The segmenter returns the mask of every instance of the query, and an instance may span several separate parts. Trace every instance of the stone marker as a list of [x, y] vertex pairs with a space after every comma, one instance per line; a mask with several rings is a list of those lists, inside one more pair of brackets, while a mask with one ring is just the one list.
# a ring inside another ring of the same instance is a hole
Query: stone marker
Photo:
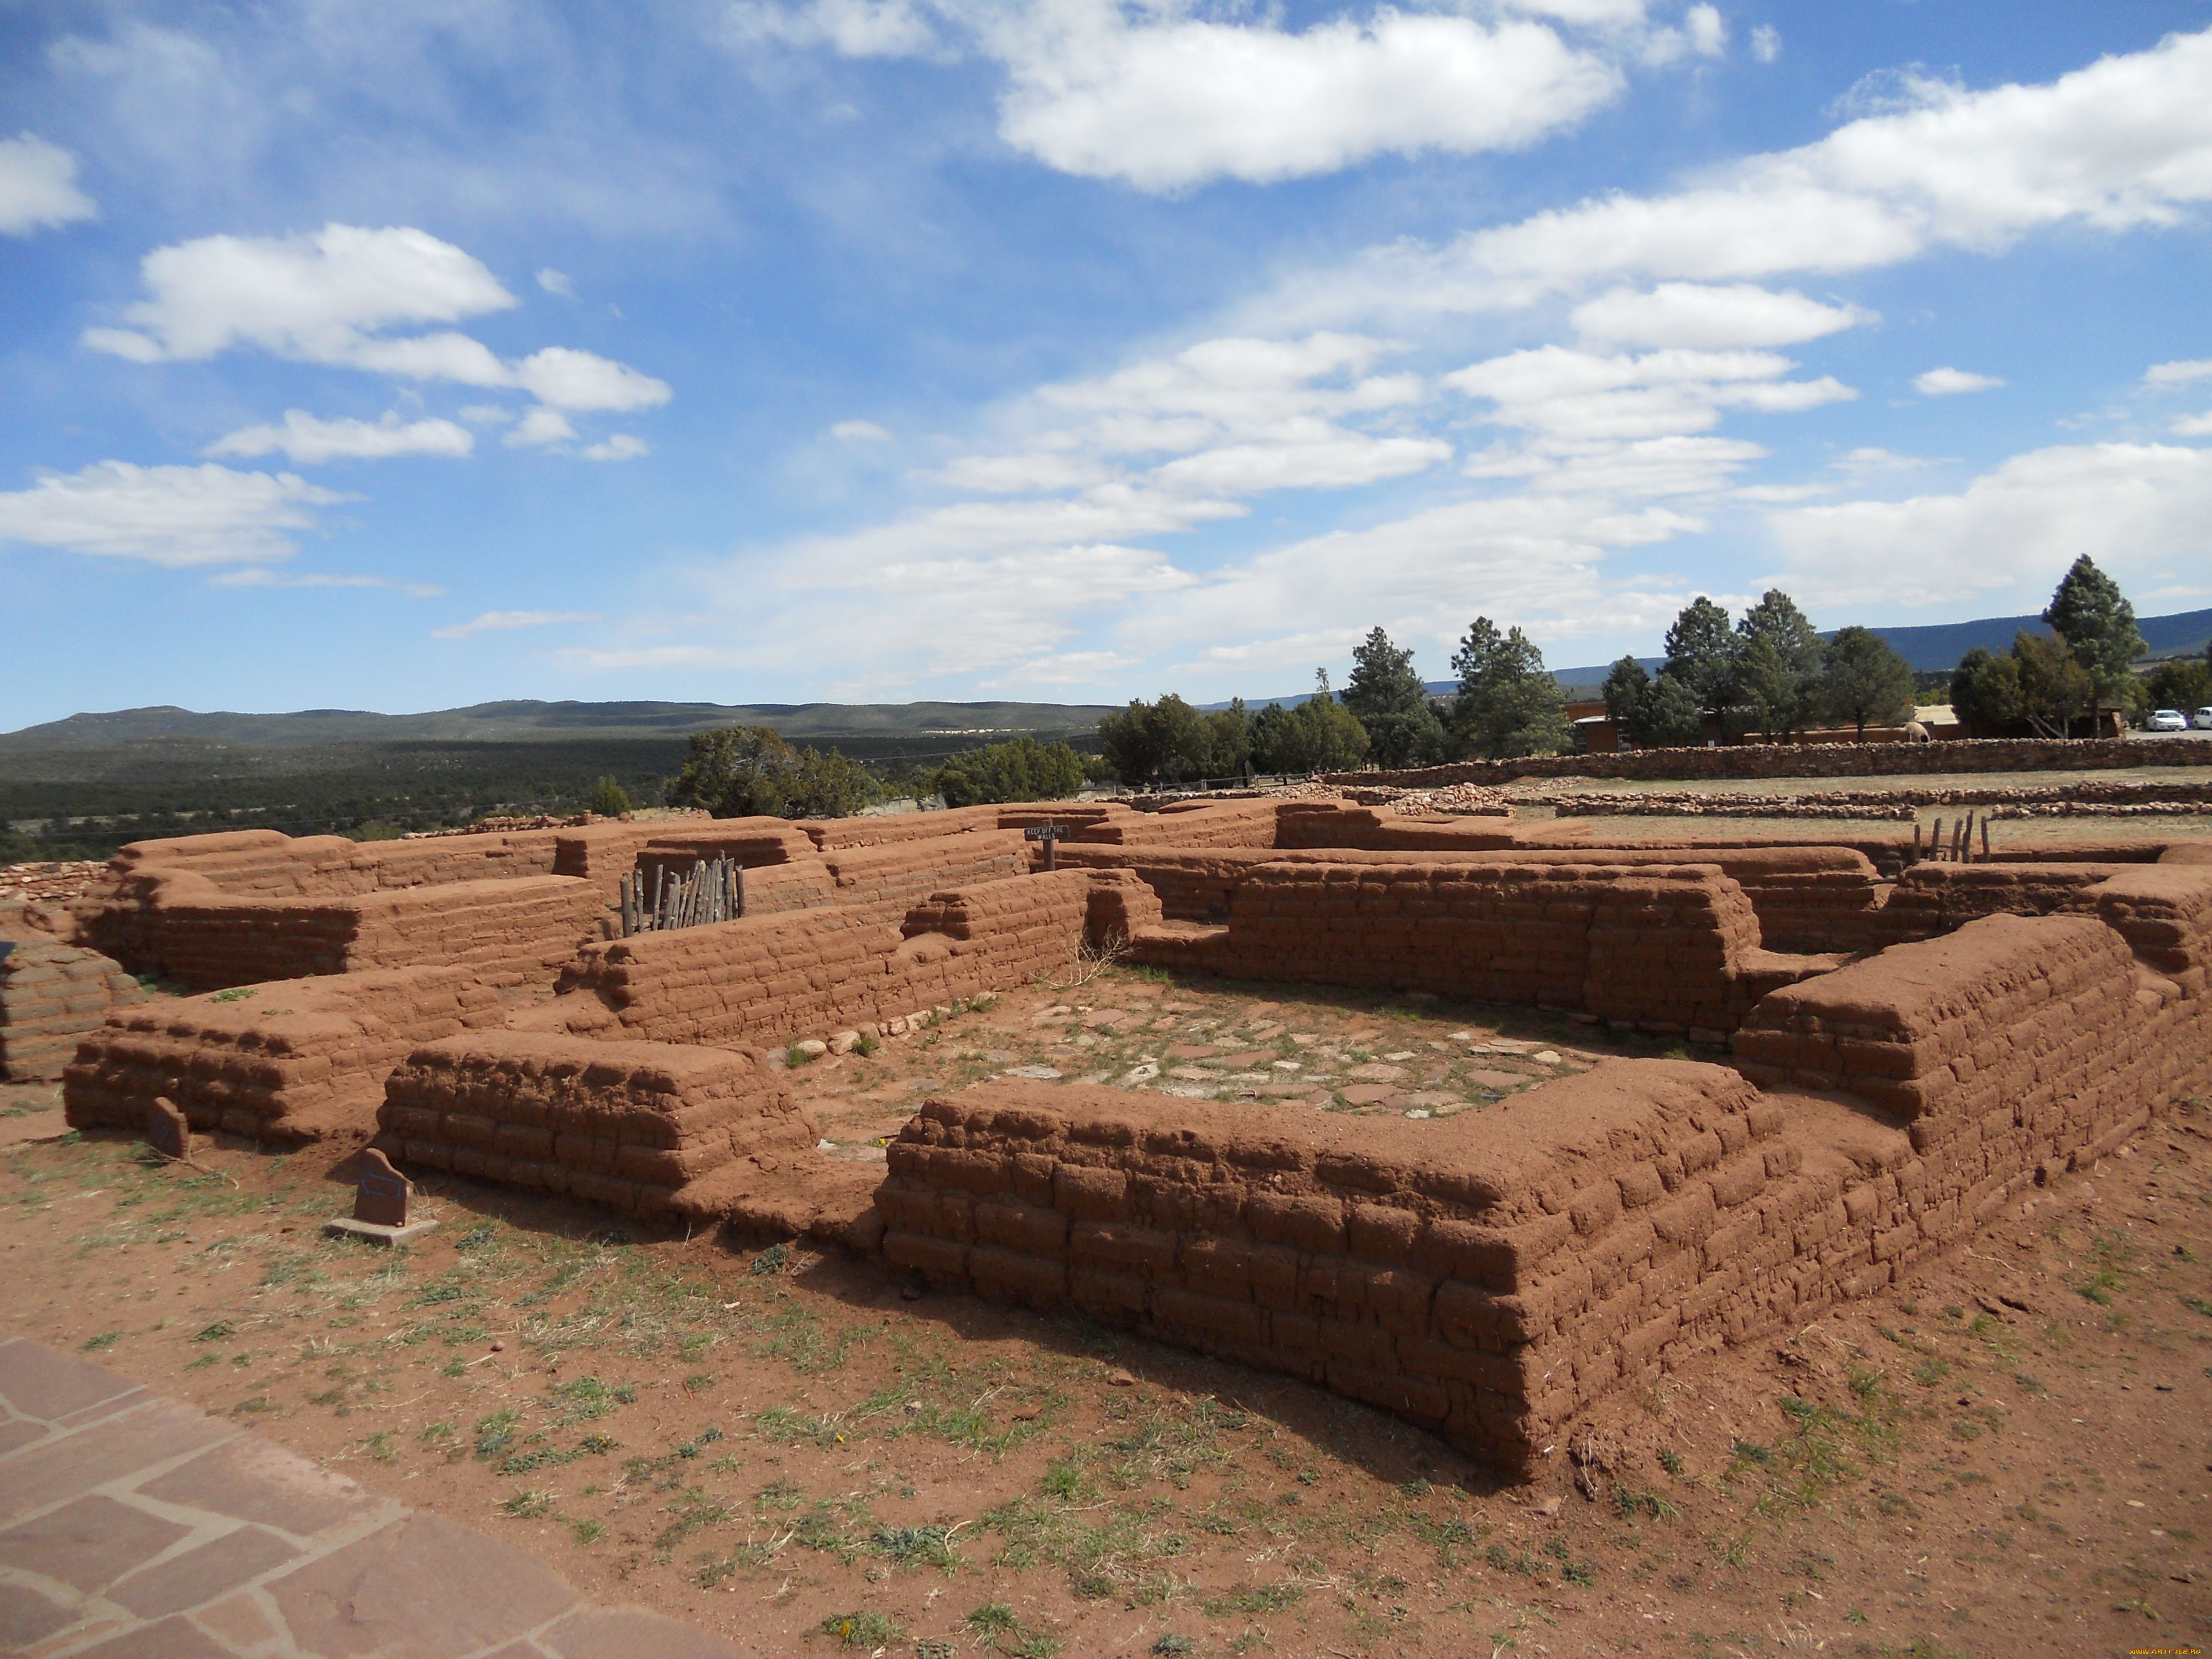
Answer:
[[389, 1246], [404, 1244], [436, 1227], [435, 1220], [409, 1221], [407, 1210], [412, 1186], [382, 1152], [373, 1147], [362, 1151], [353, 1216], [334, 1218], [326, 1224], [326, 1231]]
[[189, 1162], [191, 1158], [191, 1129], [186, 1117], [175, 1103], [166, 1097], [156, 1097], [146, 1109], [145, 1140], [155, 1151], [173, 1161]]

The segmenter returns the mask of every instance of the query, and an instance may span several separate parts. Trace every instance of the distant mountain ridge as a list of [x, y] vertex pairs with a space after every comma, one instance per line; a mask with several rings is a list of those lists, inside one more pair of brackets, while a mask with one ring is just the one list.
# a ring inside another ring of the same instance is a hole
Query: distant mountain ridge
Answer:
[[356, 710], [317, 709], [281, 714], [200, 713], [169, 705], [75, 715], [0, 735], [0, 752], [88, 747], [170, 739], [287, 747], [358, 742], [551, 741], [585, 738], [681, 738], [699, 731], [738, 724], [763, 724], [793, 739], [870, 735], [956, 736], [1091, 731], [1108, 707], [996, 702], [854, 705], [828, 703], [732, 705], [646, 702], [598, 702], [511, 700], [399, 716]]
[[[0, 734], [0, 756], [172, 740], [284, 748], [356, 743], [558, 741], [578, 738], [680, 738], [696, 732], [736, 724], [766, 724], [793, 740], [833, 743], [841, 738], [919, 736], [974, 737], [983, 742], [1024, 732], [1044, 736], [1095, 732], [1099, 720], [1118, 705], [930, 701], [900, 704], [781, 703], [734, 706], [690, 702], [506, 700], [457, 708], [397, 715], [356, 710], [314, 709], [278, 714], [200, 713], [170, 705], [79, 714]], [[2021, 629], [2041, 630], [2039, 617], [2021, 615], [1942, 624], [1874, 628], [1919, 672], [1947, 671], [1975, 646], [2003, 651]], [[2153, 657], [2196, 653], [2212, 641], [2212, 609], [2138, 619]], [[1611, 666], [1602, 664], [1553, 670], [1562, 689], [1593, 696]], [[1273, 701], [1294, 707], [1311, 693], [1245, 699], [1255, 709]], [[1456, 690], [1454, 681], [1436, 681], [1428, 689], [1442, 696]], [[1655, 669], [1661, 659], [1638, 659]]]

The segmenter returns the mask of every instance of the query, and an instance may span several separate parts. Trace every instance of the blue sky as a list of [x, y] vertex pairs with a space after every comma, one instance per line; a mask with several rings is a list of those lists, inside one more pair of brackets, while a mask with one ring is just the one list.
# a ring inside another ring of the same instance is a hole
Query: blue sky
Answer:
[[1820, 623], [1936, 622], [2039, 608], [2067, 562], [2089, 550], [2153, 613], [2212, 605], [2212, 4], [1875, 0], [1858, 6], [1525, 0], [1341, 9], [1060, 0], [775, 0], [612, 5], [266, 3], [0, 7], [0, 727], [133, 704], [416, 710], [506, 696], [763, 701], [1247, 695], [1300, 690], [1379, 622], [1436, 678], [1474, 615], [1523, 625], [1560, 666], [1650, 650], [1688, 598], [1789, 587]]

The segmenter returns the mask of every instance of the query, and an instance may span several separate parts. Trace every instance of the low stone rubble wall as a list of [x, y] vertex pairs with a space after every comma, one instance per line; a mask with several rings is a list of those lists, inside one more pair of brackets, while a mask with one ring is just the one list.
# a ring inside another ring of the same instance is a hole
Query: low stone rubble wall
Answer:
[[2212, 744], [2185, 741], [2150, 744], [2140, 739], [1990, 739], [1916, 743], [1786, 744], [1732, 744], [1707, 748], [1651, 749], [1463, 763], [1420, 769], [1327, 775], [1323, 781], [1344, 786], [1384, 785], [1422, 789], [1460, 782], [1498, 783], [1522, 777], [1581, 776], [1645, 780], [1815, 777], [2120, 769], [2146, 766], [2212, 766]]

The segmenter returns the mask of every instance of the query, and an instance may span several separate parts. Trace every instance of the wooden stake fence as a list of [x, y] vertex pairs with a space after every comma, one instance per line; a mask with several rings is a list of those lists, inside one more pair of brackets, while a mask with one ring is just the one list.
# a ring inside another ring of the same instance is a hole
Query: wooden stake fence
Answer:
[[652, 865], [649, 882], [644, 867], [624, 875], [621, 885], [621, 907], [623, 936], [729, 921], [744, 915], [743, 866], [727, 857], [699, 862], [688, 871], [671, 872], [665, 865]]

